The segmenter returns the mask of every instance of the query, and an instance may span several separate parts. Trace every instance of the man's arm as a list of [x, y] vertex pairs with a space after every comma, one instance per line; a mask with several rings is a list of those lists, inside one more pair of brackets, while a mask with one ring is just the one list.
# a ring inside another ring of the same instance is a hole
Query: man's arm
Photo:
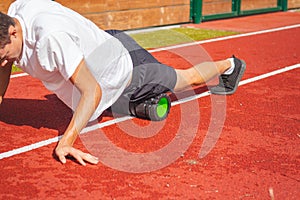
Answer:
[[88, 122], [90, 118], [95, 111], [100, 102], [102, 94], [100, 85], [97, 82], [85, 64], [83, 59], [70, 79], [70, 80], [74, 85], [81, 93], [81, 97], [78, 106], [75, 111], [68, 127], [58, 144], [55, 151], [59, 159], [62, 163], [66, 163], [66, 159], [65, 156], [70, 155], [74, 157], [81, 165], [86, 165], [84, 161], [94, 164], [98, 164], [98, 159], [91, 155], [83, 152], [72, 147], [78, 135]]
[[8, 62], [10, 63], [6, 63], [3, 67], [1, 65], [0, 70], [0, 104], [1, 104], [6, 91], [10, 80], [10, 76], [12, 67], [12, 62]]

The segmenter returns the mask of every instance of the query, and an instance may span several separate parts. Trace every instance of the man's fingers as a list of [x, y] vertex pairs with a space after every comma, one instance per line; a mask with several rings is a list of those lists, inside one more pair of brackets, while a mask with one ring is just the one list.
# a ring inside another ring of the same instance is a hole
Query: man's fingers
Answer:
[[83, 161], [86, 161], [92, 164], [97, 164], [98, 162], [98, 158], [91, 155], [92, 154], [85, 153], [79, 150], [73, 148], [71, 152], [70, 153], [81, 165], [86, 166], [86, 163]]
[[76, 154], [75, 156], [74, 154], [74, 157], [81, 165], [86, 166], [86, 164], [80, 155]]
[[91, 155], [91, 154], [80, 152], [82, 153], [81, 156], [82, 159], [92, 164], [97, 164], [98, 162], [98, 158], [94, 156]]
[[61, 155], [58, 157], [61, 162], [61, 163], [65, 164], [66, 163], [66, 159], [64, 155]]
[[86, 166], [86, 165], [82, 158], [82, 155], [80, 155], [84, 152], [80, 152], [82, 151], [76, 149], [72, 147], [69, 147], [69, 149], [68, 154], [74, 157], [81, 165]]
[[97, 164], [99, 161], [97, 157], [93, 156], [90, 154], [85, 154], [84, 159], [85, 160], [90, 163], [93, 164]]
[[1, 59], [1, 66], [3, 67], [9, 62], [7, 60], [3, 60], [3, 62]]

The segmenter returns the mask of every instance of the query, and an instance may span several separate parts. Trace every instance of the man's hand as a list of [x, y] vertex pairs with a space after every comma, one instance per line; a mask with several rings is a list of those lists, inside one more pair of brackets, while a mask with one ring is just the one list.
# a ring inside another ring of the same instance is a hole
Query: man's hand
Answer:
[[87, 153], [85, 153], [71, 146], [67, 145], [61, 145], [59, 144], [55, 150], [55, 152], [59, 160], [64, 164], [66, 163], [66, 156], [70, 155], [71, 156], [75, 158], [81, 165], [86, 166], [86, 165], [85, 161], [90, 163], [93, 164], [97, 164], [98, 162], [98, 158]]

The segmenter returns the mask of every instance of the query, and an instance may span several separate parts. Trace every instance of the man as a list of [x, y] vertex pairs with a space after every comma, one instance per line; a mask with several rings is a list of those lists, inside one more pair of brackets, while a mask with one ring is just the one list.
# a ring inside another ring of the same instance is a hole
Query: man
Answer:
[[10, 7], [7, 15], [0, 12], [0, 103], [1, 103], [9, 82], [11, 68], [13, 63], [32, 76], [41, 80], [47, 89], [53, 92], [67, 105], [75, 112], [63, 136], [56, 147], [55, 152], [58, 158], [62, 163], [66, 163], [66, 155], [73, 156], [80, 164], [84, 165], [88, 162], [94, 164], [98, 164], [98, 159], [94, 156], [76, 149], [73, 144], [78, 135], [88, 122], [100, 116], [103, 111], [111, 106], [121, 108], [128, 113], [129, 101], [162, 93], [168, 91], [180, 91], [191, 85], [200, 85], [220, 74], [220, 84], [210, 90], [214, 94], [230, 94], [234, 93], [245, 69], [245, 63], [237, 58], [232, 58], [216, 62], [207, 62], [199, 64], [186, 70], [176, 70], [160, 63], [124, 33], [117, 31], [102, 31], [94, 24], [77, 13], [55, 2], [48, 0], [16, 0]]

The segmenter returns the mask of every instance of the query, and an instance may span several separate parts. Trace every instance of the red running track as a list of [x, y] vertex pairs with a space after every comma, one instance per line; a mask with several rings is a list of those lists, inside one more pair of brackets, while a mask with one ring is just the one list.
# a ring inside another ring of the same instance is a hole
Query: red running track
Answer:
[[[184, 199], [272, 199], [272, 190], [275, 199], [296, 199], [300, 197], [299, 186], [300, 118], [299, 97], [300, 71], [299, 67], [295, 69], [241, 86], [235, 95], [227, 97], [226, 120], [220, 137], [216, 145], [210, 153], [201, 159], [197, 156], [204, 139], [210, 118], [211, 104], [211, 97], [204, 97], [199, 99], [201, 117], [197, 134], [189, 148], [179, 159], [162, 169], [145, 173], [128, 173], [112, 169], [100, 163], [96, 166], [90, 165], [83, 167], [70, 160], [66, 165], [62, 165], [53, 158], [52, 153], [56, 143], [52, 143], [37, 149], [5, 158], [0, 160], [1, 180], [0, 195], [1, 199]], [[13, 149], [56, 137], [63, 132], [71, 116], [71, 112], [36, 80], [26, 76], [12, 79], [6, 98], [0, 109], [0, 127], [1, 133], [0, 152], [6, 152]], [[247, 63], [247, 70], [243, 80], [300, 63], [300, 27], [285, 30], [208, 43], [202, 45], [213, 59], [223, 59], [233, 54], [244, 59]], [[178, 109], [176, 105], [172, 110], [165, 128], [156, 136], [146, 139], [139, 139], [126, 135], [114, 125], [105, 128], [107, 137], [123, 148], [142, 153], [152, 151], [170, 143], [180, 121], [177, 116]], [[189, 65], [183, 59], [168, 51], [152, 53], [161, 61], [176, 67], [184, 67]], [[185, 47], [183, 51], [192, 57], [195, 52], [195, 47]], [[75, 147], [86, 150], [81, 141], [77, 140]], [[104, 115], [102, 121], [109, 120], [110, 116]], [[144, 124], [147, 123], [135, 119], [136, 123]]]

